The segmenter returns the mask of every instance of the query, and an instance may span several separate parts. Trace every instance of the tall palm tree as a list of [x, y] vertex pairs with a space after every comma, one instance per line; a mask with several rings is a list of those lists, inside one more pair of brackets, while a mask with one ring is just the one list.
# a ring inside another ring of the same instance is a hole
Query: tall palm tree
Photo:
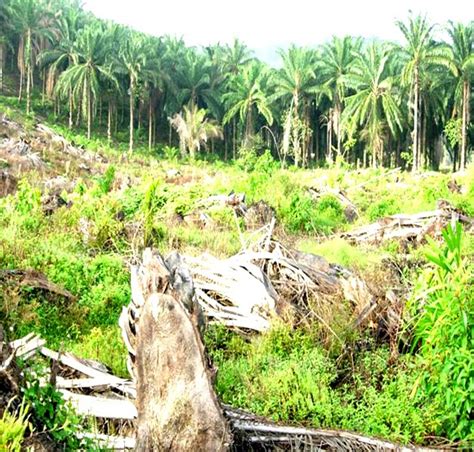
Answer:
[[247, 145], [254, 132], [254, 110], [256, 109], [265, 119], [270, 126], [273, 122], [273, 117], [269, 105], [268, 99], [262, 89], [262, 85], [268, 77], [268, 72], [263, 64], [255, 62], [245, 67], [242, 71], [230, 79], [227, 89], [227, 93], [223, 97], [224, 102], [229, 106], [228, 112], [224, 115], [223, 124], [229, 123], [231, 119], [238, 115], [242, 123], [246, 125], [243, 139], [243, 146]]
[[[46, 87], [46, 91], [49, 96], [53, 94], [54, 89], [59, 76], [63, 72], [72, 65], [77, 56], [75, 43], [79, 29], [83, 26], [82, 13], [79, 8], [70, 7], [64, 10], [56, 19], [56, 31], [54, 35], [53, 44], [52, 48], [43, 50], [38, 56], [38, 62], [41, 67], [48, 67]], [[73, 103], [72, 86], [67, 96], [69, 112], [69, 128], [72, 128], [73, 122], [73, 111], [74, 107]]]
[[195, 103], [190, 103], [190, 106], [183, 106], [183, 112], [175, 115], [170, 121], [172, 125], [177, 131], [180, 138], [180, 147], [183, 158], [188, 150], [191, 159], [195, 159], [196, 151], [200, 150], [202, 144], [205, 144], [209, 138], [222, 138], [222, 130], [214, 121], [206, 119], [206, 111], [203, 109], [199, 109]]
[[240, 70], [248, 64], [255, 59], [251, 50], [243, 43], [236, 38], [231, 45], [226, 45], [223, 50], [222, 58], [223, 62], [224, 70], [226, 74], [233, 75], [237, 74]]
[[144, 36], [135, 32], [128, 32], [121, 44], [117, 60], [117, 69], [127, 74], [129, 82], [128, 95], [129, 93], [129, 152], [133, 152], [134, 136], [134, 113], [137, 85], [141, 79], [146, 62], [146, 40]]
[[420, 135], [421, 94], [422, 78], [428, 76], [429, 71], [435, 66], [442, 66], [451, 67], [451, 53], [447, 46], [437, 44], [433, 39], [434, 25], [430, 24], [425, 16], [410, 16], [407, 23], [399, 21], [396, 22], [406, 41], [405, 47], [398, 47], [397, 52], [404, 63], [402, 78], [403, 82], [410, 87], [412, 100], [413, 130], [413, 170], [415, 171], [419, 169], [421, 165], [421, 157], [422, 153]]
[[58, 80], [57, 89], [60, 95], [67, 96], [71, 92], [76, 102], [80, 102], [81, 112], [87, 121], [87, 138], [91, 138], [91, 133], [93, 110], [101, 91], [101, 81], [108, 81], [117, 85], [116, 78], [112, 71], [111, 67], [105, 63], [105, 56], [108, 51], [108, 47], [106, 37], [101, 26], [92, 23], [82, 30], [78, 36], [73, 61], [70, 67], [62, 73]]
[[363, 127], [363, 136], [367, 137], [367, 141], [373, 154], [373, 167], [377, 165], [377, 160], [382, 163], [383, 159], [383, 149], [387, 126], [393, 135], [402, 130], [402, 117], [396, 96], [394, 78], [389, 69], [389, 49], [378, 44], [374, 43], [356, 57], [346, 77], [346, 86], [356, 93], [346, 98], [346, 106], [342, 116], [342, 123], [352, 124]]
[[33, 74], [35, 59], [40, 47], [39, 42], [41, 38], [50, 32], [46, 26], [45, 28], [44, 16], [47, 11], [47, 3], [43, 0], [10, 0], [6, 7], [8, 16], [15, 31], [19, 34], [18, 49], [17, 53], [18, 59], [18, 66], [20, 73], [20, 84], [19, 97], [21, 100], [24, 81], [26, 76], [26, 113], [29, 114], [31, 109], [31, 91], [33, 83]]
[[467, 142], [468, 138], [467, 129], [469, 123], [471, 90], [471, 81], [474, 75], [474, 22], [466, 26], [465, 24], [449, 22], [448, 32], [451, 40], [451, 47], [453, 54], [453, 62], [455, 66], [455, 74], [457, 81], [455, 91], [456, 99], [456, 103], [461, 109], [461, 135], [460, 166], [461, 171], [465, 168], [467, 157]]
[[214, 88], [216, 87], [211, 78], [212, 68], [211, 62], [206, 55], [199, 54], [193, 49], [188, 49], [184, 56], [178, 64], [176, 73], [177, 79], [176, 83], [177, 87], [177, 95], [179, 103], [182, 105], [189, 103], [197, 105], [202, 108], [203, 107], [218, 109], [216, 104], [219, 102], [217, 94]]
[[[280, 99], [290, 101], [290, 110], [287, 115], [284, 128], [284, 136], [289, 136], [294, 130], [295, 132], [301, 121], [306, 129], [309, 129], [309, 112], [308, 103], [310, 98], [313, 97], [317, 90], [315, 73], [316, 55], [314, 51], [309, 49], [300, 48], [293, 45], [286, 51], [280, 51], [280, 55], [282, 59], [283, 65], [281, 69], [275, 73], [274, 81], [275, 85], [275, 93], [272, 97], [273, 100]], [[307, 139], [297, 139], [292, 142], [298, 147], [294, 151], [296, 165], [300, 161], [304, 164], [306, 160], [307, 152]], [[284, 140], [284, 147], [289, 147], [289, 140]], [[288, 149], [283, 149], [284, 156], [288, 153]]]
[[[337, 141], [337, 154], [341, 155], [342, 141], [341, 116], [343, 111], [346, 92], [345, 78], [349, 71], [355, 54], [361, 49], [361, 40], [347, 36], [342, 38], [333, 37], [331, 41], [323, 46], [321, 57], [318, 68], [319, 73], [322, 83], [322, 88], [332, 103], [332, 107], [328, 113], [328, 127], [334, 131]], [[332, 144], [329, 139], [328, 146], [328, 156], [331, 160], [332, 148]], [[333, 133], [329, 133], [329, 138]]]

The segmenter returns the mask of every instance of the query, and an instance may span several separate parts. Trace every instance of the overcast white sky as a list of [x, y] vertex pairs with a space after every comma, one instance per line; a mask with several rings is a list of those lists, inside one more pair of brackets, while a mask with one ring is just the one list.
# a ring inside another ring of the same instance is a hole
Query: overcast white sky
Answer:
[[286, 47], [291, 43], [302, 45], [314, 45], [325, 41], [333, 35], [351, 35], [396, 40], [400, 38], [400, 32], [394, 23], [395, 19], [406, 19], [410, 9], [417, 13], [426, 13], [433, 22], [444, 23], [448, 20], [467, 22], [474, 19], [474, 0], [468, 0], [323, 0], [272, 0], [96, 0], [84, 0], [85, 8], [93, 12], [99, 17], [111, 19], [148, 33], [158, 35], [169, 34], [183, 37], [189, 45], [204, 45], [231, 42], [236, 36], [256, 52], [257, 56], [269, 62], [275, 62], [275, 48]]

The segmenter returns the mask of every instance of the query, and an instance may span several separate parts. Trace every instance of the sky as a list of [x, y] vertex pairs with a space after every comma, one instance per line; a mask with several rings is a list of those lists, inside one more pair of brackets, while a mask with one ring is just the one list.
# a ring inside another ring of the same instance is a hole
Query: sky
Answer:
[[99, 17], [113, 20], [154, 35], [168, 34], [183, 37], [188, 45], [230, 44], [236, 37], [254, 50], [258, 57], [269, 63], [277, 63], [277, 48], [286, 48], [292, 43], [303, 46], [312, 46], [325, 42], [333, 35], [341, 36], [349, 35], [390, 40], [401, 40], [400, 32], [394, 23], [396, 19], [406, 20], [409, 11], [426, 14], [432, 22], [445, 24], [448, 20], [467, 22], [474, 19], [474, 0], [352, 0], [285, 0], [129, 0], [84, 0], [84, 7]]

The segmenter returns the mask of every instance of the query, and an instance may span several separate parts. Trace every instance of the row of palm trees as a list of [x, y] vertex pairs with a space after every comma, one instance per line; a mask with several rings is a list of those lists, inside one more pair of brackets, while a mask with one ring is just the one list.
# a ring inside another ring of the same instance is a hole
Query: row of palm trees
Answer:
[[2, 89], [4, 68], [15, 68], [9, 72], [18, 74], [18, 96], [26, 99], [26, 112], [30, 112], [33, 89], [52, 101], [56, 113], [66, 116], [70, 128], [85, 125], [89, 138], [94, 128], [102, 127], [103, 112], [107, 117], [107, 135], [110, 141], [117, 128], [125, 126], [124, 115], [128, 114], [129, 148], [133, 149], [135, 135], [147, 127], [149, 148], [158, 142], [173, 141], [172, 126], [178, 132], [182, 151], [194, 153], [209, 138], [213, 149], [215, 139], [223, 138], [221, 149], [224, 158], [236, 157], [239, 148], [268, 147], [284, 161], [290, 158], [296, 165], [306, 166], [312, 161], [330, 161], [338, 157], [363, 165], [411, 165], [414, 170], [427, 166], [438, 166], [445, 146], [455, 169], [465, 167], [474, 134], [470, 123], [472, 84], [474, 77], [474, 24], [449, 23], [444, 29], [447, 33], [447, 42], [435, 41], [435, 32], [439, 30], [422, 16], [410, 16], [406, 22], [396, 22], [404, 42], [400, 45], [349, 37], [336, 38], [316, 48], [291, 47], [280, 51], [281, 68], [274, 69], [255, 58], [247, 47], [237, 40], [231, 45], [217, 45], [199, 49], [185, 46], [182, 39], [150, 36], [111, 22], [100, 20], [82, 10], [77, 0], [4, 0], [0, 7], [0, 89]]

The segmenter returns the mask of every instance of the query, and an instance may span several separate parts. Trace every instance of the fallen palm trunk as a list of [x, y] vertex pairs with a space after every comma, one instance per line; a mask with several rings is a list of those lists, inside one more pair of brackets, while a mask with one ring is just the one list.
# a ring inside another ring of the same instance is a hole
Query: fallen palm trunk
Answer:
[[341, 234], [342, 237], [352, 242], [359, 243], [370, 243], [375, 244], [384, 241], [398, 239], [422, 241], [427, 236], [436, 237], [441, 235], [441, 231], [448, 223], [458, 221], [470, 227], [474, 224], [474, 220], [470, 218], [458, 211], [446, 201], [438, 201], [438, 209], [434, 210], [410, 215], [398, 214], [383, 218], [375, 223]]

